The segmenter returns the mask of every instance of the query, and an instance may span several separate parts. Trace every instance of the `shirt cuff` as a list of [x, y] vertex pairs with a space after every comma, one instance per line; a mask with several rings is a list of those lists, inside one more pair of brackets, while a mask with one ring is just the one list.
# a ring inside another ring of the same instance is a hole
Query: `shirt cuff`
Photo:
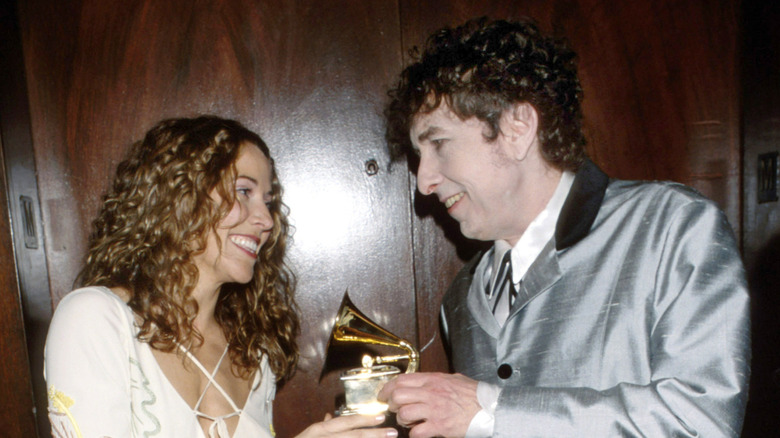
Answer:
[[495, 422], [495, 411], [500, 393], [501, 393], [501, 387], [480, 381], [477, 387], [477, 399], [482, 409], [472, 418], [464, 438], [488, 438], [492, 436]]

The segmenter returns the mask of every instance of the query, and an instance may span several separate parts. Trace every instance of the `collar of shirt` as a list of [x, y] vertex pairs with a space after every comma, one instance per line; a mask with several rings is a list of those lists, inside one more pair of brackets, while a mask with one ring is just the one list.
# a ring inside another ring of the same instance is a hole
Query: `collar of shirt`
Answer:
[[505, 240], [498, 240], [494, 242], [493, 261], [492, 273], [496, 273], [506, 251], [511, 250], [512, 272], [512, 280], [516, 287], [549, 240], [554, 236], [556, 224], [565, 200], [570, 190], [574, 180], [574, 174], [568, 171], [564, 171], [553, 195], [542, 212], [531, 222], [513, 248]]

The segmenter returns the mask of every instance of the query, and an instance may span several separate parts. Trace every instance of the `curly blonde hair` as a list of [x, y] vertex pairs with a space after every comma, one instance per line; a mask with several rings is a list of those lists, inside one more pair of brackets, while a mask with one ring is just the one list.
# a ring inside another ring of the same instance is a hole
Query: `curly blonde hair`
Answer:
[[[211, 116], [188, 119], [171, 119], [160, 122], [148, 132], [143, 140], [133, 145], [126, 159], [119, 164], [112, 187], [104, 197], [100, 213], [94, 222], [85, 264], [77, 279], [78, 284], [125, 288], [129, 294], [128, 305], [142, 320], [138, 339], [159, 350], [172, 351], [178, 345], [200, 344], [204, 337], [192, 326], [199, 306], [190, 295], [198, 281], [198, 271], [192, 257], [205, 249], [208, 236], [227, 214], [235, 201], [236, 160], [242, 147], [257, 146], [269, 160], [272, 170], [272, 199], [269, 209], [275, 223], [268, 239], [259, 252], [253, 279], [247, 284], [226, 283], [220, 290], [215, 315], [228, 341], [230, 355], [236, 374], [247, 379], [260, 366], [260, 352], [265, 354], [277, 379], [289, 378], [295, 368], [298, 352], [296, 341], [299, 325], [294, 299], [295, 277], [285, 264], [285, 252], [289, 229], [286, 206], [282, 202], [282, 190], [267, 146], [258, 135], [234, 121]], [[209, 195], [215, 189], [221, 198], [221, 204], [215, 203]]]

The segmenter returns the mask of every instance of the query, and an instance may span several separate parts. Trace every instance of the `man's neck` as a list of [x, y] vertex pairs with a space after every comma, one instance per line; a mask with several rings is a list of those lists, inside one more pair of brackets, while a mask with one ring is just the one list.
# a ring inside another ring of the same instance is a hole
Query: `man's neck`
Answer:
[[533, 179], [533, 184], [528, 186], [522, 200], [520, 200], [517, 211], [522, 212], [519, 219], [520, 231], [518, 235], [505, 239], [513, 247], [527, 230], [529, 226], [545, 209], [554, 195], [562, 176], [562, 171], [546, 164], [543, 168], [539, 169], [536, 175]]

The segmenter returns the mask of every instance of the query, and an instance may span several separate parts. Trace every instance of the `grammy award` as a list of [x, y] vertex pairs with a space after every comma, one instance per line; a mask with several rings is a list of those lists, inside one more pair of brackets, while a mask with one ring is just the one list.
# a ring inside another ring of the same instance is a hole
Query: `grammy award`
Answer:
[[405, 373], [415, 372], [419, 365], [419, 352], [409, 342], [391, 333], [374, 322], [360, 312], [349, 299], [346, 291], [340, 308], [337, 314], [328, 344], [328, 351], [331, 344], [354, 344], [388, 346], [403, 350], [403, 354], [371, 356], [367, 354], [362, 357], [362, 367], [349, 369], [341, 374], [340, 378], [345, 390], [345, 404], [338, 409], [337, 415], [346, 415], [359, 414], [366, 415], [377, 414], [387, 411], [388, 405], [377, 401], [377, 396], [383, 385], [395, 375], [401, 373], [399, 368], [388, 363], [403, 361], [408, 361]]

